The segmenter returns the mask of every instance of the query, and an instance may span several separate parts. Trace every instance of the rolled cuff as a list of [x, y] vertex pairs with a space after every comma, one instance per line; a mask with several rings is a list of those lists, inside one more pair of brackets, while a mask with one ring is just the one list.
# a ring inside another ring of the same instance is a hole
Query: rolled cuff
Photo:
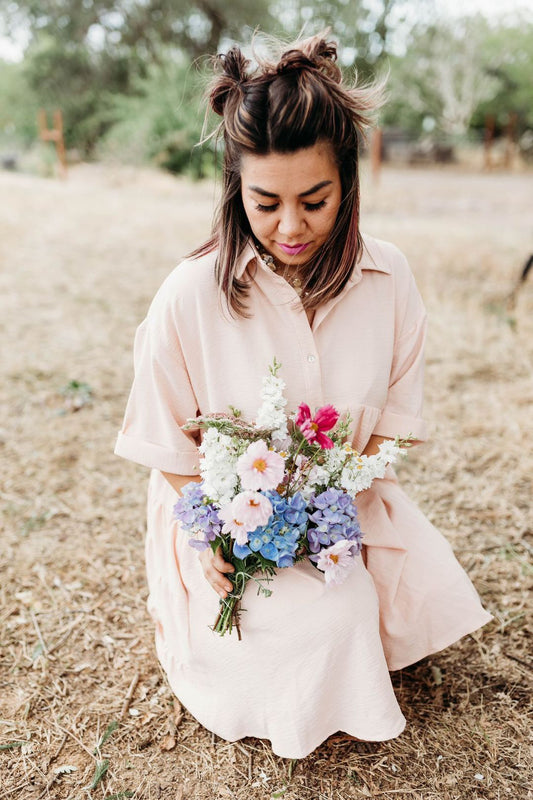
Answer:
[[425, 441], [428, 437], [427, 429], [425, 421], [421, 418], [407, 415], [400, 415], [385, 409], [382, 414], [372, 433], [375, 435], [382, 436], [394, 439], [397, 436], [406, 438], [410, 433], [416, 441]]
[[132, 438], [119, 432], [116, 443], [114, 453], [119, 456], [150, 468], [178, 475], [199, 475], [199, 454], [196, 448], [186, 451], [176, 452], [152, 443]]

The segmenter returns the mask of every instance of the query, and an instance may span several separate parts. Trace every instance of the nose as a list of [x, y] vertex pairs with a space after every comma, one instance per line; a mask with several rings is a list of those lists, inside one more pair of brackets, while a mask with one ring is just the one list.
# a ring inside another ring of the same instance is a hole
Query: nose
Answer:
[[285, 206], [281, 209], [278, 224], [278, 231], [288, 243], [292, 240], [296, 239], [303, 231], [305, 227], [305, 220], [301, 210], [296, 207]]

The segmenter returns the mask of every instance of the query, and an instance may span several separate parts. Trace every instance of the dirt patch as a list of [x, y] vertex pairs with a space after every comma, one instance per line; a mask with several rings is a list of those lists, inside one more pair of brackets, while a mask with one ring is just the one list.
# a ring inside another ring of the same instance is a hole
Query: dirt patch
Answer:
[[231, 745], [210, 734], [176, 705], [155, 657], [152, 626], [146, 612], [143, 543], [146, 471], [114, 457], [112, 451], [132, 376], [131, 351], [134, 331], [160, 282], [186, 252], [207, 235], [214, 194], [212, 184], [194, 184], [159, 173], [81, 165], [63, 182], [0, 172], [0, 329], [2, 333], [0, 416], [2, 560], [0, 566], [0, 797], [12, 800], [115, 798], [332, 800], [366, 797], [417, 800], [531, 798], [533, 774], [528, 742], [531, 694], [530, 613], [532, 530], [533, 280], [523, 287], [512, 314], [504, 303], [533, 244], [530, 209], [531, 174], [462, 174], [454, 170], [386, 170], [378, 187], [363, 180], [363, 230], [396, 243], [408, 256], [430, 313], [427, 356], [426, 409], [433, 438], [401, 467], [401, 481], [430, 518], [447, 536], [496, 620], [481, 633], [394, 675], [394, 684], [409, 727], [397, 740], [378, 744], [356, 743], [339, 735], [328, 740], [312, 756], [295, 764], [273, 756], [267, 743], [250, 738]]

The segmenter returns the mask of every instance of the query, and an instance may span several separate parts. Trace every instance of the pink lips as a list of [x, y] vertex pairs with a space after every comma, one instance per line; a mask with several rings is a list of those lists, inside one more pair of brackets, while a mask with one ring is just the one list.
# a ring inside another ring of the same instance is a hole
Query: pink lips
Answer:
[[309, 243], [301, 244], [292, 246], [285, 244], [279, 243], [280, 248], [286, 253], [290, 255], [297, 255], [303, 252], [307, 248]]

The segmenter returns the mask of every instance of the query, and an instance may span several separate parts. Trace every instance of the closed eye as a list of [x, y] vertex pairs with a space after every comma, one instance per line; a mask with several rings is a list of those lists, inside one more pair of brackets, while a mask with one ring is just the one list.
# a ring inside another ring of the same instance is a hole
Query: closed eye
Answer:
[[326, 203], [326, 200], [322, 200], [316, 203], [304, 203], [304, 206], [307, 211], [314, 211], [318, 210], [323, 207]]
[[[320, 209], [325, 206], [326, 202], [324, 199], [316, 203], [304, 203], [304, 207], [306, 211], [315, 211]], [[259, 202], [256, 206], [256, 210], [262, 212], [266, 212], [266, 213], [275, 211], [280, 205], [277, 203], [269, 205], [259, 204]]]

